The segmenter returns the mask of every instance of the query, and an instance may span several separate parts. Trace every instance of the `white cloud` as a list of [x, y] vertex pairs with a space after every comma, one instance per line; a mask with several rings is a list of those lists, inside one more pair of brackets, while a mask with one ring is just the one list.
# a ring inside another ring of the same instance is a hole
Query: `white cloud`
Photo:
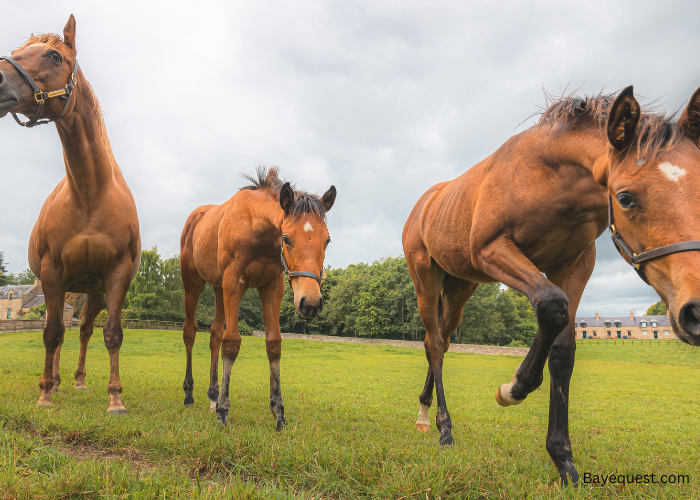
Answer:
[[[339, 195], [328, 220], [333, 242], [326, 261], [335, 267], [401, 253], [401, 229], [417, 198], [431, 185], [457, 176], [501, 145], [542, 100], [542, 86], [553, 92], [581, 86], [581, 92], [619, 89], [633, 82], [644, 96], [663, 97], [668, 109], [677, 109], [698, 85], [696, 69], [676, 47], [692, 47], [699, 37], [688, 4], [644, 2], [445, 2], [413, 3], [370, 0], [349, 2], [121, 2], [109, 5], [98, 2], [74, 1], [80, 65], [100, 100], [114, 152], [137, 201], [144, 249], [156, 244], [165, 257], [178, 252], [180, 230], [189, 212], [199, 205], [226, 201], [242, 183], [238, 176], [260, 164], [279, 164], [283, 177], [319, 194], [335, 183]], [[0, 121], [0, 135], [3, 154], [2, 207], [12, 207], [13, 217], [3, 217], [0, 245], [13, 272], [26, 268], [26, 242], [43, 200], [64, 174], [60, 146], [53, 125], [24, 131], [8, 117]], [[17, 2], [4, 7], [0, 51], [7, 54], [33, 32], [61, 32], [69, 14], [63, 4], [47, 4], [40, 9]], [[600, 276], [610, 258], [599, 251], [599, 266], [580, 306], [583, 312], [607, 305], [609, 314], [619, 314], [654, 301], [626, 270], [619, 276], [620, 288], [613, 292]], [[657, 61], [663, 61], [663, 72], [653, 70]]]

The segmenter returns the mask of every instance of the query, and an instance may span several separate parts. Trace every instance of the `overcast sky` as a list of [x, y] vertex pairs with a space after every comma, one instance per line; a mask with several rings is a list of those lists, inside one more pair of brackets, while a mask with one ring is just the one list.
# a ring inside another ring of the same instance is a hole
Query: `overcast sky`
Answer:
[[[256, 165], [279, 165], [283, 177], [310, 191], [322, 193], [333, 183], [339, 195], [328, 220], [332, 239], [325, 262], [335, 267], [402, 254], [401, 231], [407, 216], [420, 195], [433, 184], [456, 177], [499, 147], [508, 137], [535, 123], [526, 119], [544, 102], [542, 88], [554, 94], [578, 87], [581, 93], [618, 90], [632, 83], [643, 102], [658, 98], [667, 111], [681, 107], [700, 84], [694, 49], [700, 46], [696, 5], [678, 1], [562, 2], [558, 1], [468, 2], [345, 1], [303, 2], [103, 2], [6, 3], [3, 7], [0, 53], [8, 54], [32, 33], [61, 32], [71, 12], [76, 16], [78, 57], [82, 69], [99, 98], [115, 156], [137, 201], [143, 248], [157, 246], [163, 258], [179, 253], [179, 236], [188, 213], [199, 205], [226, 201], [243, 183], [238, 174], [252, 171]], [[2, 161], [0, 247], [12, 272], [27, 268], [27, 242], [44, 200], [64, 174], [60, 143], [53, 124], [29, 130], [18, 127], [9, 115], [0, 121]], [[606, 232], [598, 241], [598, 262], [579, 309], [579, 315], [643, 313], [658, 298], [617, 255]]]

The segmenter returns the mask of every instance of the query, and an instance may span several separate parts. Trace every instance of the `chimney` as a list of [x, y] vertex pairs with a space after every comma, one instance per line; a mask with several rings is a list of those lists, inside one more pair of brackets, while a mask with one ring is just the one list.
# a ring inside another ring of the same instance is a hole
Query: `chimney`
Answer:
[[596, 320], [597, 320], [601, 319], [599, 318], [599, 314], [598, 311], [596, 311], [595, 316]]
[[630, 318], [634, 320], [635, 319], [634, 316], [632, 309], [630, 312]]

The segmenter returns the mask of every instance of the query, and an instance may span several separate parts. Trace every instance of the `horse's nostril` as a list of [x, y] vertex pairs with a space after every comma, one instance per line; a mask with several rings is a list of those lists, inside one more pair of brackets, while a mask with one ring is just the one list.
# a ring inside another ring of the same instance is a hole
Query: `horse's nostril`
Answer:
[[691, 300], [681, 307], [679, 318], [679, 322], [682, 329], [689, 334], [693, 336], [697, 336], [700, 335], [700, 302], [696, 300]]
[[298, 305], [299, 311], [303, 312], [306, 304], [304, 303], [306, 302], [304, 297], [301, 297], [299, 301], [299, 307]]

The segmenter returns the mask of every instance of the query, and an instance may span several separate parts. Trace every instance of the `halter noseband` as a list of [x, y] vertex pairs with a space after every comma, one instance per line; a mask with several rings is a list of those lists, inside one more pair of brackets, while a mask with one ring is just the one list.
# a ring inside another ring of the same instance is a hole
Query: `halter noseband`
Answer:
[[[69, 105], [73, 90], [77, 82], [77, 76], [78, 64], [77, 57], [67, 85], [63, 89], [47, 92], [42, 91], [37, 85], [30, 75], [10, 56], [0, 56], [0, 60], [5, 60], [14, 66], [32, 88], [34, 92], [34, 98], [38, 106], [36, 112], [33, 117], [26, 122], [22, 122], [14, 112], [11, 113], [16, 122], [20, 125], [29, 128], [39, 125], [50, 123], [63, 117], [65, 114]], [[46, 100], [54, 97], [62, 97], [65, 101], [64, 107], [58, 116], [54, 118], [47, 118], [43, 120], [39, 120]]]
[[649, 284], [645, 274], [641, 267], [641, 263], [671, 254], [681, 252], [695, 250], [700, 250], [700, 241], [687, 241], [663, 246], [636, 254], [626, 245], [615, 227], [611, 195], [609, 193], [608, 214], [608, 226], [610, 230], [612, 240], [618, 251], [628, 259], [642, 280]]
[[322, 278], [315, 274], [310, 272], [296, 271], [290, 271], [285, 258], [284, 253], [284, 243], [282, 243], [281, 248], [281, 262], [283, 266], [285, 274], [287, 275], [291, 287], [291, 279], [295, 277], [307, 277], [315, 279], [321, 286], [322, 282]]

